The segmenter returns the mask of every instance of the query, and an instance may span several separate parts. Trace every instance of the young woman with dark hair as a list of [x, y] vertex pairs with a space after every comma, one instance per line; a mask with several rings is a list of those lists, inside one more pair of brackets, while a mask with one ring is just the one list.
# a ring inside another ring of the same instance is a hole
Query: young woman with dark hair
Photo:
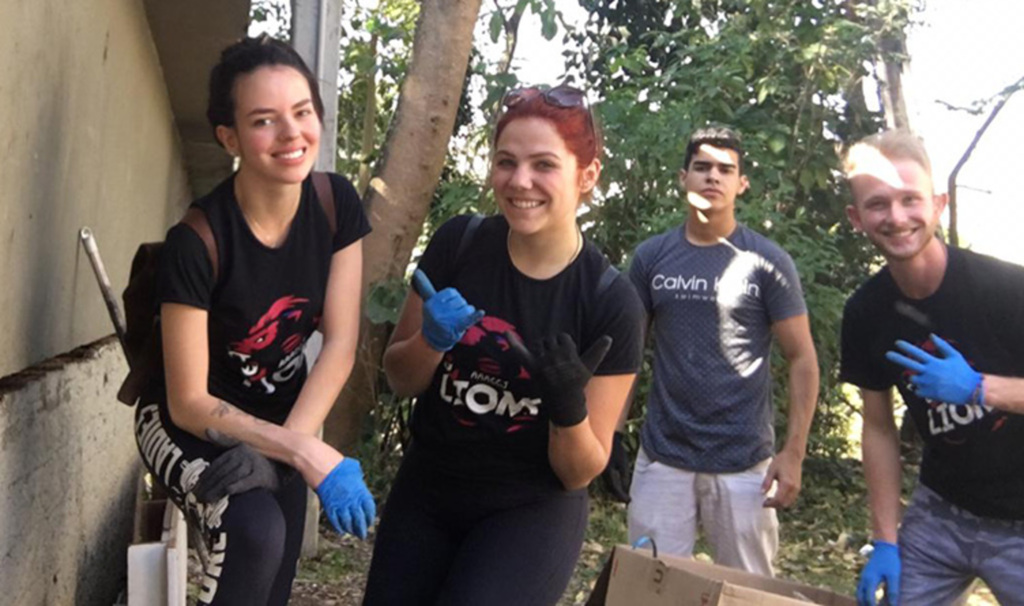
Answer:
[[[323, 107], [315, 79], [296, 52], [286, 45], [265, 37], [244, 40], [227, 48], [211, 74], [208, 116], [218, 142], [238, 161], [238, 171], [192, 205], [204, 214], [216, 245], [216, 259], [210, 256], [202, 238], [190, 225], [178, 224], [169, 231], [161, 255], [159, 288], [164, 360], [163, 382], [151, 386], [136, 415], [136, 438], [147, 468], [209, 541], [211, 552], [198, 602], [213, 605], [284, 605], [288, 601], [302, 539], [308, 485], [316, 488], [328, 516], [337, 528], [364, 537], [376, 514], [358, 463], [318, 439], [316, 434], [352, 369], [358, 334], [362, 256], [360, 240], [370, 229], [354, 187], [340, 175], [328, 175], [335, 198], [322, 207], [309, 177], [319, 148]], [[307, 375], [304, 347], [313, 330], [323, 332], [323, 346], [316, 364]], [[335, 227], [331, 228], [327, 205], [333, 205]]]
[[588, 200], [600, 174], [601, 139], [582, 91], [564, 85], [552, 89], [522, 88], [506, 96], [504, 113], [496, 127], [490, 181], [501, 214], [479, 220], [463, 215], [440, 226], [424, 253], [383, 362], [388, 379], [396, 394], [417, 397], [412, 423], [413, 438], [394, 483], [381, 522], [366, 591], [365, 604], [554, 604], [564, 592], [579, 554], [588, 517], [587, 486], [607, 465], [613, 433], [641, 360], [641, 305], [630, 285], [582, 233], [575, 220], [581, 201]]

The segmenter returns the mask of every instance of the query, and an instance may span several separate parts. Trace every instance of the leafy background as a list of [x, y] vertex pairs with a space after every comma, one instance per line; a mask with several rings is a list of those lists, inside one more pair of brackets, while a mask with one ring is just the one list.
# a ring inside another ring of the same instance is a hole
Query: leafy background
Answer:
[[[794, 259], [804, 287], [821, 369], [821, 392], [805, 466], [804, 489], [796, 506], [780, 512], [782, 538], [779, 574], [851, 595], [863, 560], [858, 551], [869, 539], [870, 528], [856, 436], [860, 404], [838, 383], [838, 334], [843, 302], [878, 264], [866, 242], [850, 232], [843, 214], [848, 200], [837, 160], [844, 145], [882, 128], [883, 116], [867, 110], [862, 83], [881, 59], [901, 59], [883, 48], [882, 40], [899, 38], [921, 7], [916, 0], [632, 0], [578, 0], [588, 17], [581, 27], [567, 25], [553, 0], [491, 0], [481, 12], [449, 156], [422, 233], [421, 244], [448, 218], [466, 212], [494, 212], [494, 204], [486, 185], [488, 139], [501, 96], [519, 83], [512, 66], [524, 14], [538, 15], [544, 38], [563, 40], [566, 80], [586, 89], [604, 133], [606, 148], [600, 193], [578, 216], [586, 235], [623, 269], [639, 241], [681, 224], [687, 215], [676, 180], [687, 138], [694, 128], [713, 123], [730, 125], [744, 134], [751, 189], [738, 201], [738, 219], [779, 243]], [[339, 93], [338, 172], [352, 176], [363, 189], [379, 163], [409, 57], [420, 4], [412, 0], [347, 0], [343, 2], [342, 61]], [[372, 544], [324, 534], [320, 556], [303, 561], [293, 604], [358, 604]], [[383, 381], [359, 451], [374, 495], [383, 500], [407, 439], [411, 402], [392, 396]], [[592, 517], [583, 553], [563, 604], [582, 603], [612, 545], [626, 540], [624, 505], [608, 501], [598, 481], [592, 487]], [[376, 325], [391, 326], [408, 288], [402, 279], [376, 284], [366, 297], [365, 314]], [[252, 19], [274, 35], [286, 38], [287, 1], [256, 0]], [[649, 356], [628, 427], [628, 447], [635, 454], [649, 378]], [[773, 359], [778, 436], [784, 436], [786, 393], [784, 360]], [[905, 494], [912, 488], [918, 454], [911, 438], [905, 445]], [[972, 603], [989, 603], [982, 589]]]

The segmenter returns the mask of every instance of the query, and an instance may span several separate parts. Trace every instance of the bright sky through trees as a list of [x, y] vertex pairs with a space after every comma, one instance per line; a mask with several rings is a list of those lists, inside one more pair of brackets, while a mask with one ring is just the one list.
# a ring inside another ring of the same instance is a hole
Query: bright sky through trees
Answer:
[[[912, 64], [907, 82], [912, 126], [925, 137], [940, 190], [945, 191], [949, 174], [986, 118], [989, 111], [977, 116], [949, 110], [934, 101], [939, 99], [957, 106], [968, 106], [974, 101], [991, 96], [1024, 76], [1024, 57], [1021, 53], [1020, 24], [1024, 15], [1024, 4], [1018, 0], [928, 0], [923, 17], [925, 23], [911, 31], [908, 43]], [[1024, 211], [1019, 180], [1024, 156], [1024, 92], [1018, 92], [1006, 105], [986, 133], [958, 177], [958, 196], [961, 242], [974, 250], [1024, 264]]]
[[[1020, 52], [1019, 25], [1024, 17], [1024, 2], [1013, 0], [926, 0], [925, 11], [916, 18], [920, 23], [909, 32], [911, 67], [905, 82], [912, 127], [925, 138], [932, 158], [938, 190], [945, 191], [948, 175], [987, 116], [951, 111], [934, 100], [939, 99], [958, 106], [968, 106], [974, 101], [991, 96], [1024, 76], [1024, 56]], [[1024, 264], [1024, 204], [1014, 176], [1024, 169], [1024, 91], [1012, 98], [985, 135], [959, 177], [960, 232], [962, 244], [982, 252]], [[551, 42], [541, 38], [539, 19], [527, 12], [520, 27], [519, 59], [513, 64], [522, 82], [555, 84], [563, 72], [561, 32]], [[557, 4], [568, 22], [580, 24], [585, 14], [576, 2], [564, 1]]]

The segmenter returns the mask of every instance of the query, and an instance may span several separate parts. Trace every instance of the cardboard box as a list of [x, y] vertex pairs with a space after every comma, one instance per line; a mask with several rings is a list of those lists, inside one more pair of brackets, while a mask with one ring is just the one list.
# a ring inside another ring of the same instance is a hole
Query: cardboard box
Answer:
[[771, 578], [686, 558], [661, 554], [656, 559], [649, 550], [635, 550], [624, 544], [616, 547], [610, 560], [597, 583], [588, 605], [632, 606], [806, 606], [810, 603], [828, 606], [856, 606], [855, 600], [827, 590], [777, 578]]

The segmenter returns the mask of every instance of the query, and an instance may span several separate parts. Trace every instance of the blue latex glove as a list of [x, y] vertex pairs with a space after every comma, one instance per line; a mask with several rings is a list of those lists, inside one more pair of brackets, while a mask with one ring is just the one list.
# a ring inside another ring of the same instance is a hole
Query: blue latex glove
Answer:
[[898, 606], [899, 602], [901, 565], [899, 546], [883, 541], [877, 540], [873, 542], [874, 550], [861, 575], [857, 590], [858, 606], [875, 606], [875, 593], [881, 582], [886, 584], [885, 594], [890, 606]]
[[375, 503], [364, 482], [360, 464], [355, 458], [347, 457], [337, 464], [316, 489], [322, 505], [328, 518], [339, 534], [350, 533], [364, 540], [367, 535], [367, 529], [373, 524], [376, 514]]
[[905, 341], [897, 340], [895, 346], [907, 355], [892, 351], [886, 353], [887, 359], [915, 373], [909, 380], [911, 389], [920, 396], [932, 400], [960, 405], [967, 404], [984, 404], [983, 375], [975, 371], [958, 351], [948, 343], [933, 333], [931, 339], [941, 357], [936, 357]]
[[485, 316], [484, 312], [469, 304], [457, 290], [449, 287], [437, 292], [424, 272], [418, 268], [413, 275], [413, 286], [423, 300], [423, 322], [421, 331], [430, 348], [443, 352], [451, 350], [469, 328]]

